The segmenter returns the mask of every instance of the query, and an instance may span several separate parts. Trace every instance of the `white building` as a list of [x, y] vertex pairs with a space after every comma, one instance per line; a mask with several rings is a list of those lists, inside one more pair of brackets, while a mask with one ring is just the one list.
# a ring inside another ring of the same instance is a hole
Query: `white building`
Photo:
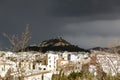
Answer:
[[58, 54], [53, 52], [48, 52], [47, 55], [47, 60], [48, 58], [47, 62], [48, 66], [47, 64], [47, 69], [53, 71], [53, 72], [56, 71], [57, 67], [57, 61], [59, 58]]
[[111, 72], [113, 76], [114, 75], [117, 73], [120, 73], [120, 56], [115, 54], [98, 54], [97, 57], [98, 64], [99, 62], [102, 67], [104, 72], [108, 73]]
[[0, 75], [1, 77], [5, 77], [6, 73], [7, 75], [8, 70], [12, 71], [16, 71], [17, 69], [16, 65], [18, 65], [16, 63], [8, 60], [4, 61], [1, 61], [0, 64]]

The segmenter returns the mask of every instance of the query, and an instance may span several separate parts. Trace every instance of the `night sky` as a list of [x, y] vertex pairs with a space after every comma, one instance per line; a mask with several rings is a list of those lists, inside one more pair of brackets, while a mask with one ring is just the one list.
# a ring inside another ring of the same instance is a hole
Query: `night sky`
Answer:
[[108, 46], [108, 44], [112, 42], [113, 44], [115, 39], [119, 39], [120, 35], [120, 0], [0, 0], [0, 47], [5, 47], [9, 46], [9, 41], [4, 37], [3, 37], [2, 33], [5, 32], [9, 34], [19, 34], [23, 32], [25, 30], [26, 24], [30, 24], [30, 33], [32, 34], [32, 38], [30, 42], [32, 44], [41, 42], [42, 40], [46, 40], [58, 36], [64, 37], [63, 38], [75, 45], [77, 45], [82, 48], [90, 48], [99, 46], [104, 47]]

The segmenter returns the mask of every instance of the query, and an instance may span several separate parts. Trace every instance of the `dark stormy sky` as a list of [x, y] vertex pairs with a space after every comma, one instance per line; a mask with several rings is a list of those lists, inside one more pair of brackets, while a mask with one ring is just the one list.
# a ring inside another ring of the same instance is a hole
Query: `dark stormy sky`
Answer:
[[31, 39], [30, 43], [37, 43], [43, 40], [45, 40], [58, 36], [60, 36], [67, 40], [73, 44], [77, 45], [83, 48], [89, 48], [99, 46], [105, 47], [103, 46], [108, 46], [109, 43], [114, 41], [114, 39], [119, 39], [120, 35], [120, 0], [0, 0], [0, 47], [5, 47], [9, 45], [9, 43], [6, 38], [2, 37], [2, 33], [5, 32], [9, 34], [18, 34], [24, 31], [26, 24], [30, 24], [30, 31], [32, 35], [32, 39]]

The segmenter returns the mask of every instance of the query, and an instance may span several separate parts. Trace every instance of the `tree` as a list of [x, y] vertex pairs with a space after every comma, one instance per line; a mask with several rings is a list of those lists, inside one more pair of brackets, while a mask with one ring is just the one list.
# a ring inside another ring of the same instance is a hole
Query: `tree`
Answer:
[[17, 50], [24, 49], [25, 48], [28, 42], [31, 38], [31, 36], [29, 30], [29, 24], [27, 24], [26, 27], [25, 31], [22, 33], [20, 37], [19, 36], [15, 34], [11, 35], [9, 35], [5, 33], [3, 33], [3, 36], [7, 38], [11, 44], [12, 46], [12, 50], [15, 51], [19, 51]]

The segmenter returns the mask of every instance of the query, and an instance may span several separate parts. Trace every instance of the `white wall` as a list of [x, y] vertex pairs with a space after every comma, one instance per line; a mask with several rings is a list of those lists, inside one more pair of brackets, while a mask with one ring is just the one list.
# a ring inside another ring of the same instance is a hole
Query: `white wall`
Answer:
[[47, 53], [49, 54], [47, 54], [48, 56], [48, 65], [47, 66], [48, 70], [56, 71], [57, 65], [57, 61], [59, 57], [58, 58], [58, 54]]
[[29, 77], [25, 77], [24, 80], [42, 80], [43, 77], [43, 80], [52, 80], [52, 73], [45, 73], [45, 74], [33, 75]]

